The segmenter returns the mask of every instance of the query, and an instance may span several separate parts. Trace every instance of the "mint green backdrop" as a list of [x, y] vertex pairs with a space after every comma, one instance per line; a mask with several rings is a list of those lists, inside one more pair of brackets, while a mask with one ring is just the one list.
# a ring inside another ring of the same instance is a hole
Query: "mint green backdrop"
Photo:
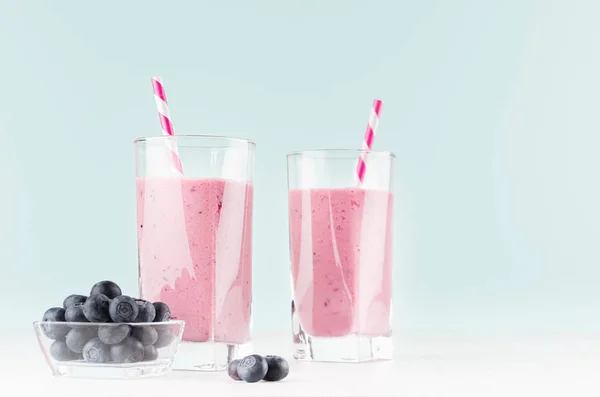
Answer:
[[16, 318], [25, 325], [71, 292], [85, 293], [97, 279], [114, 278], [129, 294], [136, 294], [136, 255], [133, 138], [160, 133], [149, 77], [159, 74], [164, 78], [176, 132], [234, 135], [256, 140], [254, 251], [254, 326], [256, 330], [289, 330], [289, 297], [285, 154], [289, 151], [313, 148], [359, 147], [373, 98], [385, 101], [374, 148], [396, 152], [395, 325], [398, 330], [439, 330], [473, 332], [587, 331], [600, 330], [600, 182], [599, 129], [600, 55], [599, 3], [593, 0], [421, 1], [7, 1], [0, 2], [0, 262], [2, 269], [0, 296], [8, 307], [0, 322]]

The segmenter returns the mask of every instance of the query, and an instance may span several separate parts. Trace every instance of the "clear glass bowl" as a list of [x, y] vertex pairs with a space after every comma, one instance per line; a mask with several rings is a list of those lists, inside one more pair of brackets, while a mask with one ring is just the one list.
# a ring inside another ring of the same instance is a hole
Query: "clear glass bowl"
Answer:
[[162, 375], [170, 371], [184, 330], [184, 321], [173, 321], [164, 322], [142, 323], [100, 323], [36, 321], [34, 326], [39, 344], [53, 375], [58, 376], [93, 378], [116, 378], [120, 379]]

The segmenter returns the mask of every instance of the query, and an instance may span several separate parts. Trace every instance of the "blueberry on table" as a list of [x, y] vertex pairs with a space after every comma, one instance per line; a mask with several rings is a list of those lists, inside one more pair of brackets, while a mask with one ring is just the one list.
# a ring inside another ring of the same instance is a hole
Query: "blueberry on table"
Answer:
[[87, 297], [82, 295], [72, 294], [74, 295], [69, 295], [63, 302], [63, 308], [66, 309], [71, 306], [77, 304], [82, 304], [86, 302]]
[[67, 346], [72, 352], [80, 354], [83, 352], [83, 348], [86, 343], [97, 336], [97, 328], [92, 326], [88, 327], [72, 328], [66, 336], [65, 342]]
[[150, 302], [145, 300], [139, 299], [135, 299], [136, 303], [138, 307], [138, 312], [139, 310], [138, 316], [134, 322], [153, 322], [156, 316], [156, 311], [154, 305]]
[[228, 366], [228, 374], [230, 378], [237, 381], [241, 381], [243, 379], [239, 376], [238, 371], [238, 366], [240, 361], [239, 359], [235, 359], [230, 362]]
[[268, 370], [266, 374], [263, 379], [266, 381], [279, 381], [285, 378], [289, 373], [289, 366], [286, 360], [279, 356], [273, 355], [266, 355], [265, 359], [268, 365]]
[[133, 363], [138, 362], [143, 360], [144, 356], [144, 347], [141, 342], [134, 338], [128, 336], [122, 343], [110, 346], [112, 360], [119, 363]]
[[131, 336], [137, 339], [145, 346], [149, 345], [153, 345], [157, 342], [158, 338], [158, 332], [154, 327], [150, 326], [134, 326], [132, 332]]
[[84, 345], [83, 350], [83, 358], [86, 362], [99, 363], [106, 363], [111, 361], [111, 355], [110, 346], [105, 344], [97, 337], [90, 340]]
[[155, 309], [156, 315], [155, 314], [154, 322], [162, 322], [169, 321], [171, 316], [171, 314], [170, 309], [168, 305], [162, 302], [154, 302], [153, 305]]
[[139, 309], [134, 299], [128, 296], [123, 295], [119, 296], [111, 300], [109, 307], [109, 315], [113, 322], [118, 323], [134, 322], [139, 314]]
[[84, 313], [83, 308], [84, 303], [78, 303], [68, 307], [65, 311], [65, 320], [68, 322], [89, 322]]
[[91, 294], [87, 299], [83, 306], [83, 311], [86, 318], [91, 322], [108, 322], [110, 319], [109, 313], [109, 309], [110, 299], [106, 295], [100, 294]]
[[126, 324], [121, 324], [117, 325], [112, 325], [100, 326], [98, 330], [98, 337], [103, 343], [111, 345], [120, 343], [126, 338], [131, 335], [131, 327]]
[[[71, 329], [65, 324], [42, 324], [41, 326], [44, 333], [48, 338], [55, 340], [62, 340]], [[65, 322], [65, 309], [58, 307], [54, 307], [47, 310], [44, 314], [42, 319], [45, 323], [47, 321], [58, 322]]]
[[158, 357], [158, 351], [155, 346], [151, 345], [146, 345], [148, 346], [144, 346], [144, 356], [143, 361], [152, 361], [157, 359]]
[[122, 294], [121, 288], [115, 283], [111, 281], [105, 280], [106, 281], [101, 281], [97, 283], [93, 286], [91, 290], [90, 295], [99, 294], [106, 295], [110, 300]]
[[72, 352], [67, 346], [65, 341], [61, 340], [58, 340], [53, 342], [50, 348], [50, 353], [53, 358], [58, 361], [71, 361], [76, 360], [82, 358], [79, 354]]
[[161, 329], [157, 330], [158, 336], [157, 340], [154, 344], [155, 348], [160, 348], [168, 346], [172, 343], [175, 338], [175, 334], [173, 332], [170, 328], [164, 328], [166, 329]]
[[238, 365], [238, 374], [242, 380], [251, 383], [257, 382], [263, 379], [266, 374], [268, 370], [268, 366], [267, 362], [264, 357], [257, 354], [253, 354], [245, 357], [241, 359]]

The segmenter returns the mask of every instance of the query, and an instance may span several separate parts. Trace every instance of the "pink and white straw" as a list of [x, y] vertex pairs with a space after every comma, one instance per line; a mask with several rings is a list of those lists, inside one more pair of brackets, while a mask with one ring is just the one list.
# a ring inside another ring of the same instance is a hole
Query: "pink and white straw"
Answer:
[[[369, 120], [366, 131], [364, 139], [361, 150], [371, 150], [373, 143], [376, 131], [379, 121], [382, 104], [382, 100], [375, 99], [371, 110]], [[366, 161], [367, 153], [362, 152], [360, 157], [358, 163], [356, 171], [359, 182], [361, 185], [363, 183], [366, 170]]]
[[[173, 136], [174, 134], [165, 91], [164, 86], [162, 82], [162, 78], [157, 76], [152, 78], [152, 85], [162, 131], [163, 135]], [[170, 161], [172, 166], [177, 173], [183, 174], [181, 162], [178, 153], [177, 148], [173, 141], [168, 140], [167, 145], [169, 152]]]

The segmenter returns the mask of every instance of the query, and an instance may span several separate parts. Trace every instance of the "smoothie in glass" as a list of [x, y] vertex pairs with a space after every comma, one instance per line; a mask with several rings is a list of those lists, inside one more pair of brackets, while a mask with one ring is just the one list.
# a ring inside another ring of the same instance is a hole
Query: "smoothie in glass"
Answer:
[[338, 337], [352, 334], [374, 336], [384, 335], [390, 331], [390, 319], [392, 280], [391, 242], [392, 197], [390, 193], [380, 190], [349, 189], [319, 189], [293, 190], [289, 193], [290, 245], [295, 305], [300, 324], [309, 335], [321, 337]]
[[[294, 346], [294, 357], [298, 359], [328, 362], [361, 362], [393, 358], [392, 326], [393, 200], [392, 188], [394, 155], [389, 152], [347, 149], [325, 149], [296, 152], [288, 154], [288, 206], [292, 296], [292, 327]], [[360, 181], [356, 171], [359, 159], [366, 159], [367, 171]]]
[[138, 138], [134, 143], [136, 158], [136, 187], [139, 287], [142, 299], [165, 302], [171, 308], [171, 317], [185, 322], [183, 337], [173, 364], [173, 369], [211, 371], [224, 370], [231, 360], [245, 356], [252, 350], [251, 336], [252, 276], [252, 228], [254, 143], [245, 139], [204, 135], [164, 135]]
[[183, 341], [200, 342], [212, 341], [228, 343], [245, 343], [249, 337], [252, 288], [251, 277], [251, 235], [253, 190], [251, 185], [222, 179], [195, 179], [150, 177], [137, 179], [138, 217], [138, 240], [140, 264], [141, 290], [143, 299], [166, 302], [172, 310], [172, 318], [185, 321]]

